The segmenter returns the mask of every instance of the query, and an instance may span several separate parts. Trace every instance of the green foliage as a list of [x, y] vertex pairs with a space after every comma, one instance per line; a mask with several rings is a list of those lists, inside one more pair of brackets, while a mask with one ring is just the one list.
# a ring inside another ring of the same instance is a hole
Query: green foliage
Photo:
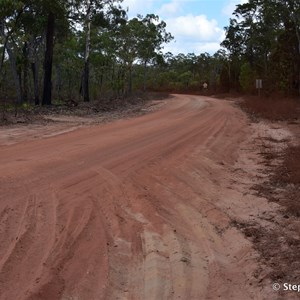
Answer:
[[23, 110], [28, 110], [26, 111], [32, 110], [34, 106], [32, 104], [28, 103], [23, 103], [22, 102], [21, 107]]
[[[223, 48], [213, 55], [193, 53], [175, 55], [162, 52], [163, 46], [174, 38], [166, 31], [166, 23], [156, 15], [138, 16], [129, 20], [125, 10], [120, 7], [120, 0], [105, 0], [101, 1], [91, 0], [0, 0], [0, 29], [1, 57], [3, 61], [0, 65], [0, 86], [7, 96], [18, 98], [20, 93], [23, 101], [29, 99], [28, 106], [36, 98], [40, 96], [43, 89], [44, 55], [46, 44], [45, 34], [49, 12], [54, 15], [55, 21], [53, 62], [52, 91], [54, 99], [82, 99], [83, 81], [83, 74], [88, 75], [89, 89], [93, 98], [129, 95], [132, 89], [146, 90], [148, 86], [153, 89], [168, 90], [176, 92], [201, 92], [203, 83], [208, 82], [210, 91], [224, 91], [241, 90], [252, 93], [256, 77], [263, 78], [264, 88], [271, 92], [275, 90], [290, 94], [299, 92], [300, 64], [300, 2], [291, 0], [251, 0], [237, 6], [226, 30], [226, 36], [222, 44]], [[88, 64], [88, 73], [83, 71]]]
[[[240, 78], [240, 82], [244, 90], [249, 90], [248, 78], [252, 76], [251, 72], [258, 74], [266, 84], [264, 85], [269, 91], [273, 90], [285, 90], [291, 93], [300, 93], [300, 5], [299, 1], [285, 0], [274, 1], [270, 0], [250, 0], [246, 3], [237, 5], [229, 25], [226, 29], [226, 37], [222, 44], [229, 52], [230, 56], [231, 69], [229, 73], [229, 78], [232, 79]], [[237, 65], [238, 61], [238, 69], [242, 73], [239, 77], [235, 71]], [[245, 65], [245, 61], [250, 65]]]
[[187, 71], [185, 72], [181, 74], [180, 74], [178, 78], [181, 83], [186, 87], [188, 87], [191, 80], [192, 80], [192, 76], [193, 76], [191, 71]]
[[241, 70], [239, 78], [240, 83], [243, 90], [244, 91], [249, 93], [253, 92], [253, 91], [255, 87], [255, 74], [252, 69], [249, 63], [245, 63], [241, 66]]

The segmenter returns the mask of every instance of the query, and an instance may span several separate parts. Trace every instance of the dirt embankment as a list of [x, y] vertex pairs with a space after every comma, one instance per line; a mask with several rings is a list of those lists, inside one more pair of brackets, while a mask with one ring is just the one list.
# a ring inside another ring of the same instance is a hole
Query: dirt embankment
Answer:
[[134, 97], [131, 99], [119, 99], [109, 102], [76, 103], [76, 105], [71, 105], [66, 103], [61, 105], [55, 105], [48, 107], [33, 107], [26, 109], [22, 109], [2, 112], [2, 119], [0, 119], [0, 145], [10, 145], [24, 140], [45, 138], [76, 130], [80, 128], [94, 126], [128, 118], [132, 118], [156, 111], [162, 108], [172, 96], [171, 95], [150, 93], [141, 97]]
[[[176, 96], [158, 111], [132, 119], [84, 128], [43, 139], [23, 136], [8, 145], [3, 137], [0, 149], [0, 299], [41, 299], [45, 300], [102, 299], [280, 299], [280, 293], [273, 291], [269, 274], [273, 268], [263, 260], [252, 231], [245, 231], [243, 224], [258, 224], [266, 228], [285, 218], [280, 213], [280, 206], [256, 194], [250, 187], [266, 177], [266, 166], [262, 165], [255, 138], [264, 129], [250, 125], [244, 113], [231, 102], [196, 96]], [[292, 292], [285, 292], [284, 299], [294, 299], [298, 295]]]

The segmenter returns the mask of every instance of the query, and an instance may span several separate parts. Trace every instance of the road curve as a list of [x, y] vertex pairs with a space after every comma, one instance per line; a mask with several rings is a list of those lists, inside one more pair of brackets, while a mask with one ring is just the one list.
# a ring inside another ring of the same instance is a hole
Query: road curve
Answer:
[[250, 285], [255, 255], [249, 242], [235, 229], [230, 226], [230, 218], [218, 205], [222, 199], [223, 183], [230, 175], [227, 169], [236, 159], [236, 149], [247, 132], [247, 125], [245, 116], [229, 102], [194, 96], [175, 96], [162, 110], [137, 118], [117, 121], [109, 124], [86, 128], [49, 138], [0, 147], [0, 300], [41, 299], [45, 300], [152, 299], [260, 299], [257, 289]]

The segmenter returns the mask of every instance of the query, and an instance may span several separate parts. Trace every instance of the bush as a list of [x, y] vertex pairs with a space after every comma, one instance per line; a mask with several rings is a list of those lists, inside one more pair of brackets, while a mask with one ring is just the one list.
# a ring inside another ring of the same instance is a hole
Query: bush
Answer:
[[241, 70], [239, 80], [241, 86], [244, 92], [251, 93], [255, 91], [255, 74], [251, 68], [250, 64], [248, 63], [246, 63], [241, 66]]

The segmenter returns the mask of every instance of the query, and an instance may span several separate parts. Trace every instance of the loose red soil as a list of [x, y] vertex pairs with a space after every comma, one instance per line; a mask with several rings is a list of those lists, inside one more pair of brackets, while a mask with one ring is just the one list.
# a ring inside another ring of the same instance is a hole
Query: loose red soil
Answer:
[[37, 299], [49, 300], [64, 299], [154, 299], [278, 299], [279, 295], [272, 290], [269, 280], [257, 274], [259, 253], [254, 249], [253, 244], [232, 222], [245, 223], [264, 215], [277, 214], [277, 206], [248, 192], [253, 178], [258, 175], [256, 158], [249, 160], [249, 151], [245, 150], [251, 144], [252, 130], [244, 113], [227, 101], [195, 96], [177, 96], [159, 111], [129, 120], [120, 120], [112, 123], [84, 128], [54, 136], [35, 140], [31, 134], [27, 139], [18, 139], [8, 145], [3, 138], [0, 153], [0, 300]]

